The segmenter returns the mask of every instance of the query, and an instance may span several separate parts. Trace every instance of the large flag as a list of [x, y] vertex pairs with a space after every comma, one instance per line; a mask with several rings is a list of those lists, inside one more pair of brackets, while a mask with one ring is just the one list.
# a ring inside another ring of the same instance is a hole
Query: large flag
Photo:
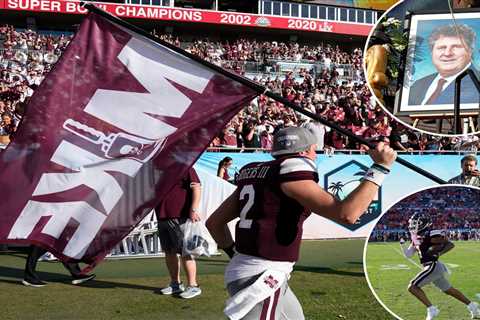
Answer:
[[238, 111], [257, 95], [253, 90], [151, 40], [133, 32], [95, 13], [90, 13], [83, 22], [74, 38], [56, 65], [32, 97], [21, 125], [12, 142], [0, 156], [0, 182], [2, 193], [0, 205], [0, 242], [31, 243], [42, 246], [64, 260], [75, 260], [93, 264], [100, 260], [166, 195], [173, 184], [192, 165], [214, 136]]

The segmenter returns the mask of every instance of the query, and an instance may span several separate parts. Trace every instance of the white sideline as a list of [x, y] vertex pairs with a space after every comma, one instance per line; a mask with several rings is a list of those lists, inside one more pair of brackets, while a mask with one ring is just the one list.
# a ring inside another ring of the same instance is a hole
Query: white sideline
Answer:
[[404, 258], [405, 258], [414, 265], [420, 269], [422, 269], [422, 266], [421, 266], [414, 261], [413, 259], [405, 257], [405, 256], [398, 248], [394, 248], [395, 251]]

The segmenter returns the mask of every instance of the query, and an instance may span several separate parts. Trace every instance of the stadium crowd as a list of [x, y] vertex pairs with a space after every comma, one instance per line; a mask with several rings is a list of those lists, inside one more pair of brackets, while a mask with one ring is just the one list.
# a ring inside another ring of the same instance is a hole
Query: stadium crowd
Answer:
[[40, 34], [30, 30], [18, 31], [10, 25], [4, 25], [0, 27], [0, 113], [1, 117], [0, 130], [0, 144], [5, 144], [9, 142], [9, 136], [14, 133], [21, 119], [26, 104], [28, 100], [58, 59], [70, 41], [71, 36], [63, 34], [57, 36]]
[[[188, 42], [169, 34], [163, 34], [159, 37], [211, 62], [249, 77], [305, 109], [333, 122], [368, 140], [382, 140], [391, 144], [398, 151], [417, 151], [460, 150], [477, 151], [480, 145], [479, 137], [451, 138], [438, 138], [407, 129], [395, 121], [378, 106], [372, 104], [371, 93], [362, 79], [362, 50], [358, 48], [350, 52], [329, 44], [303, 45], [294, 42], [288, 43], [242, 39], [221, 42], [205, 39]], [[66, 47], [72, 37], [71, 34], [52, 35], [39, 33], [29, 30], [17, 30], [10, 25], [0, 26], [0, 112], [2, 119], [0, 126], [0, 143], [8, 142], [8, 137], [16, 130], [26, 103]], [[210, 147], [217, 148], [270, 149], [274, 132], [284, 126], [310, 126], [319, 138], [319, 149], [339, 149], [364, 150], [363, 146], [296, 112], [261, 94], [231, 120], [212, 142]], [[282, 70], [282, 62], [288, 63], [292, 70]], [[255, 72], [249, 71], [248, 63], [255, 63]], [[347, 77], [345, 70], [349, 70]]]
[[455, 240], [480, 240], [480, 217], [478, 214], [478, 205], [480, 198], [478, 191], [473, 189], [458, 187], [448, 187], [431, 189], [416, 193], [399, 202], [389, 209], [379, 221], [371, 235], [371, 241], [398, 241], [400, 238], [409, 239], [408, 226], [408, 220], [414, 213], [419, 212], [427, 213], [432, 217], [433, 223], [432, 229], [446, 230], [448, 236]]

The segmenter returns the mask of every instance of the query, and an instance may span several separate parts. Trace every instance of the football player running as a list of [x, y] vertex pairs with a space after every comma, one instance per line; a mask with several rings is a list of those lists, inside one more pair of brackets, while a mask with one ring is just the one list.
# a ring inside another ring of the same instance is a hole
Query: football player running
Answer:
[[[366, 210], [377, 193], [378, 189], [396, 157], [396, 151], [380, 142], [369, 154], [374, 163], [368, 171], [359, 186], [341, 201], [324, 191], [318, 184], [318, 176], [315, 163], [316, 155], [316, 137], [306, 128], [289, 127], [279, 131], [274, 137], [272, 152], [273, 161], [247, 164], [239, 173], [237, 180], [238, 188], [210, 217], [206, 223], [210, 232], [219, 245], [232, 258], [225, 271], [225, 282], [229, 295], [224, 312], [231, 319], [304, 319], [302, 308], [287, 283], [294, 265], [298, 258], [301, 239], [303, 222], [312, 212], [341, 223], [354, 224]], [[236, 225], [236, 239], [235, 244], [226, 224], [238, 217], [241, 218]]]
[[467, 307], [472, 319], [480, 319], [480, 312], [478, 304], [469, 300], [464, 294], [452, 286], [446, 277], [448, 270], [444, 264], [439, 261], [439, 256], [443, 255], [454, 248], [454, 244], [450, 241], [441, 230], [432, 230], [432, 220], [429, 214], [422, 213], [416, 213], [410, 217], [408, 226], [411, 237], [411, 242], [409, 246], [405, 247], [401, 244], [406, 257], [409, 258], [417, 252], [421, 263], [424, 269], [412, 279], [408, 287], [408, 291], [424, 304], [427, 308], [427, 315], [426, 320], [434, 319], [439, 313], [439, 309], [431, 303], [422, 288], [425, 285], [432, 283], [446, 294], [451, 296], [465, 304]]

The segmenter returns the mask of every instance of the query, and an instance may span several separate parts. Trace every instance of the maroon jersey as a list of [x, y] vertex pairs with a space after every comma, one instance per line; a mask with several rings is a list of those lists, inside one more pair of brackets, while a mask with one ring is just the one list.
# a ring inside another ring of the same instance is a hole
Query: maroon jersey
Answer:
[[201, 183], [196, 172], [193, 168], [190, 168], [183, 178], [177, 182], [164, 199], [155, 209], [155, 211], [158, 220], [162, 219], [185, 218], [189, 218], [192, 196], [191, 183]]
[[413, 243], [415, 244], [417, 249], [419, 258], [421, 263], [424, 264], [439, 260], [438, 259], [438, 255], [431, 253], [430, 249], [433, 245], [432, 238], [445, 236], [441, 230], [435, 230], [431, 231], [429, 230], [420, 236], [417, 236], [417, 240]]
[[229, 177], [228, 170], [226, 169], [224, 170], [223, 179], [227, 181], [230, 180], [230, 175]]
[[289, 157], [267, 162], [248, 164], [239, 171], [237, 181], [240, 192], [240, 219], [236, 226], [236, 250], [241, 253], [277, 261], [298, 261], [299, 249], [302, 236], [304, 220], [310, 215], [300, 203], [281, 192], [280, 184], [284, 182], [302, 180], [312, 180], [318, 183], [318, 177], [315, 164], [312, 160], [302, 157]]

